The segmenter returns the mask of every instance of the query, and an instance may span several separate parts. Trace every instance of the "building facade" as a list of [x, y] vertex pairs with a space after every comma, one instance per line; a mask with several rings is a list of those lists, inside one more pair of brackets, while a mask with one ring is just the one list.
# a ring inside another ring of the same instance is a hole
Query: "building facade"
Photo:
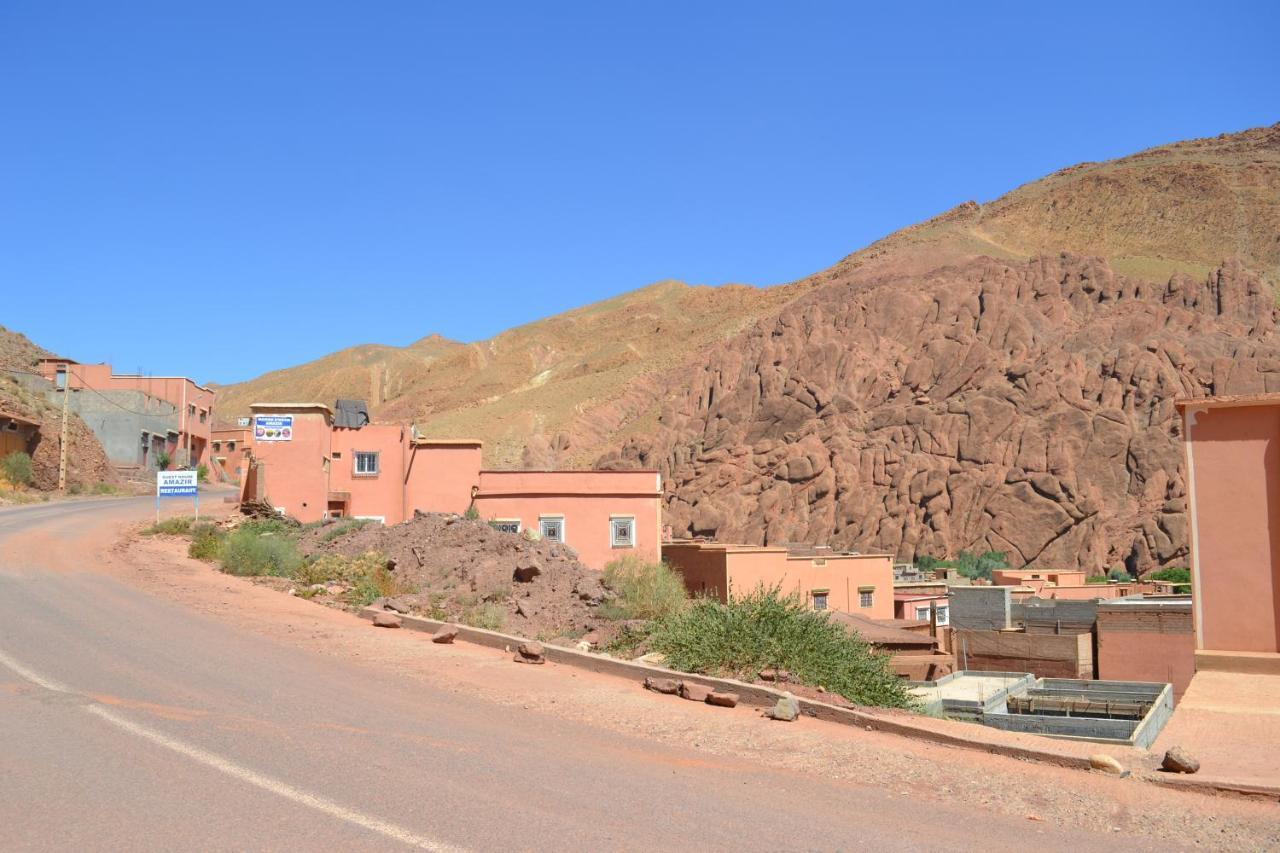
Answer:
[[277, 509], [306, 522], [345, 517], [366, 518], [393, 525], [412, 518], [416, 511], [465, 513], [471, 510], [498, 527], [564, 543], [573, 549], [585, 565], [599, 569], [617, 557], [632, 553], [653, 561], [661, 557], [660, 520], [661, 480], [657, 471], [504, 471], [482, 469], [482, 442], [468, 439], [434, 439], [417, 436], [413, 428], [394, 424], [338, 425], [329, 406], [313, 403], [253, 404], [249, 454], [242, 479], [242, 499], [268, 501]]
[[663, 545], [663, 558], [682, 575], [687, 590], [693, 595], [706, 595], [725, 602], [729, 596], [751, 592], [759, 587], [778, 587], [783, 594], [795, 594], [813, 609], [857, 614], [874, 619], [894, 619], [893, 557], [888, 554], [793, 553], [786, 548], [727, 544], [701, 541], [679, 541]]
[[115, 374], [109, 364], [82, 364], [65, 358], [45, 358], [38, 363], [37, 371], [47, 384], [43, 389], [48, 400], [61, 407], [63, 394], [68, 392], [67, 407], [78, 414], [96, 435], [112, 464], [124, 467], [158, 468], [157, 461], [167, 454], [171, 467], [195, 467], [205, 461], [213, 423], [215, 392], [184, 377], [158, 377]]
[[1175, 404], [1181, 413], [1189, 499], [1193, 618], [1197, 670], [1206, 667], [1280, 672], [1280, 393], [1180, 400]]

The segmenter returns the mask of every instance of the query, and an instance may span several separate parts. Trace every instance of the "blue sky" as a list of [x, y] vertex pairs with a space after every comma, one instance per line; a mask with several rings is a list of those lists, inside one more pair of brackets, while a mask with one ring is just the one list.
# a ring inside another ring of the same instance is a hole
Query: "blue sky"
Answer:
[[876, 238], [971, 198], [983, 201], [1067, 164], [1117, 157], [1155, 144], [1280, 122], [1280, 3], [883, 4], [747, 3], [471, 3], [377, 2], [64, 3], [10, 1], [0, 16], [0, 323], [83, 362], [111, 360], [118, 370], [190, 374], [203, 381], [235, 381], [361, 342], [405, 344], [433, 332], [465, 341], [669, 277], [696, 283], [778, 284], [819, 270]]

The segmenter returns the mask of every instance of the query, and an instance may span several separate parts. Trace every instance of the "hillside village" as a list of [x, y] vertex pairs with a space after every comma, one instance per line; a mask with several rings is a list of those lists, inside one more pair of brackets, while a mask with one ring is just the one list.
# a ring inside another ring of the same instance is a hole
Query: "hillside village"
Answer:
[[[1180, 736], [1220, 775], [1248, 748], [1229, 737], [1205, 738], [1201, 694], [1212, 690], [1218, 711], [1265, 718], [1280, 699], [1280, 590], [1268, 504], [1277, 485], [1270, 443], [1280, 427], [1280, 345], [1275, 338], [1280, 245], [1258, 236], [1280, 223], [1280, 125], [1063, 171], [985, 206], [965, 207], [879, 242], [813, 278], [771, 289], [656, 286], [468, 346], [430, 337], [406, 349], [362, 348], [356, 367], [345, 354], [222, 389], [179, 376], [129, 375], [47, 352], [15, 333], [0, 330], [0, 456], [10, 501], [145, 489], [156, 471], [188, 470], [244, 512], [201, 526], [183, 521], [151, 532], [189, 536], [192, 555], [389, 627], [411, 626], [484, 645], [495, 630], [530, 664], [567, 653], [659, 666], [649, 688], [733, 707], [747, 689], [786, 690], [770, 714], [794, 721], [804, 700], [848, 708], [886, 704], [1001, 731], [1145, 749]], [[804, 656], [701, 661], [686, 657], [671, 631], [682, 614], [774, 606], [870, 653], [857, 678], [822, 674]], [[1207, 216], [1194, 242], [1173, 239], [1184, 223], [1166, 218], [1113, 244], [1114, 228], [1062, 232], [1102, 173], [1137, 193], [1194, 185], [1197, 209], [1240, 203], [1246, 219]], [[1194, 774], [1199, 762], [1177, 744], [1163, 755], [1165, 770]], [[675, 583], [674, 598], [645, 607], [636, 590]], [[1113, 757], [1084, 753], [1100, 769], [1123, 773]], [[497, 361], [511, 381], [495, 388], [486, 371]], [[260, 566], [231, 547], [273, 552]]]

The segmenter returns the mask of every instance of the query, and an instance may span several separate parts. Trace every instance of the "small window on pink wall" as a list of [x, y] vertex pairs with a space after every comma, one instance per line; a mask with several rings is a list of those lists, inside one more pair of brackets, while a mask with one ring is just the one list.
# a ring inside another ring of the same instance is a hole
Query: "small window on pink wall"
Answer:
[[615, 516], [610, 518], [610, 528], [611, 548], [630, 548], [635, 546], [635, 520], [633, 516]]
[[379, 472], [379, 456], [378, 452], [357, 451], [353, 451], [353, 475], [359, 477], [376, 477]]

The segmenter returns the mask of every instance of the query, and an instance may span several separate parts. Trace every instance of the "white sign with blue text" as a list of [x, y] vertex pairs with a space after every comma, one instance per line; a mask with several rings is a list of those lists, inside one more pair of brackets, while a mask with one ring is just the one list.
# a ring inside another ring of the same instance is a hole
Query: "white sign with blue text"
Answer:
[[191, 497], [195, 499], [195, 518], [199, 518], [198, 472], [191, 470], [182, 470], [178, 471], [157, 471], [156, 500], [156, 515], [158, 523], [160, 516], [160, 503], [162, 498]]
[[191, 497], [198, 494], [197, 471], [158, 471], [157, 476], [157, 492], [160, 497]]
[[293, 415], [272, 416], [258, 415], [254, 417], [254, 440], [258, 442], [279, 441], [291, 441], [293, 432]]

